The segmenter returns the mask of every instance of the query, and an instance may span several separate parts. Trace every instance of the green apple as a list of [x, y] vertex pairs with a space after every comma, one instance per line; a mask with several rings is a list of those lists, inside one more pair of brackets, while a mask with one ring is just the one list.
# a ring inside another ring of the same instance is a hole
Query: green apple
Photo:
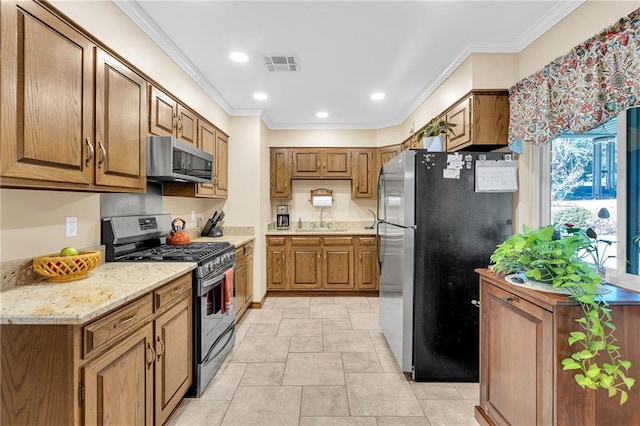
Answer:
[[74, 256], [79, 254], [79, 252], [76, 248], [72, 247], [65, 247], [60, 251], [60, 255], [63, 256]]

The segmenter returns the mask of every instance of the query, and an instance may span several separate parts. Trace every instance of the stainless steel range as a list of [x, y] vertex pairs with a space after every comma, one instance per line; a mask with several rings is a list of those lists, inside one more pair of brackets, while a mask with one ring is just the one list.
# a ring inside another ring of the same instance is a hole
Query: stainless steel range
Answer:
[[106, 248], [106, 261], [146, 262], [151, 261], [185, 261], [196, 262], [198, 266], [193, 273], [193, 326], [194, 382], [188, 394], [200, 397], [219, 368], [235, 342], [235, 285], [232, 291], [233, 303], [230, 309], [225, 306], [224, 293], [224, 285], [226, 272], [235, 267], [235, 247], [227, 242], [198, 242], [185, 245], [167, 245], [164, 240], [171, 227], [171, 214], [154, 214], [150, 215], [122, 216], [102, 218], [102, 243]]

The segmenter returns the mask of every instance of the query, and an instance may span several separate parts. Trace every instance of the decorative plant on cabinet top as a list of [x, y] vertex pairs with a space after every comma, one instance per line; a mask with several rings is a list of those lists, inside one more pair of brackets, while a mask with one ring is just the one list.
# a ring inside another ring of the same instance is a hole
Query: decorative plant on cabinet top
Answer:
[[623, 359], [614, 334], [616, 327], [612, 322], [611, 311], [599, 295], [601, 277], [589, 264], [580, 259], [578, 253], [590, 250], [591, 241], [584, 233], [576, 232], [562, 235], [551, 225], [534, 230], [525, 227], [523, 233], [513, 235], [498, 246], [492, 256], [490, 269], [497, 274], [522, 273], [529, 279], [568, 289], [570, 293], [569, 297], [577, 301], [584, 313], [583, 317], [575, 319], [579, 329], [569, 333], [568, 342], [575, 352], [561, 361], [564, 370], [575, 370], [574, 378], [581, 387], [595, 390], [606, 389], [610, 397], [620, 394], [620, 405], [627, 401], [627, 392], [634, 384], [635, 380], [626, 374], [631, 365], [630, 361]]

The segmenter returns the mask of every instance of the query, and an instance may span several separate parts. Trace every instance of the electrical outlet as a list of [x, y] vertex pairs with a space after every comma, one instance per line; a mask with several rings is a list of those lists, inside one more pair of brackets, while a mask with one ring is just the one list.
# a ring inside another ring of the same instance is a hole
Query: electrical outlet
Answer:
[[192, 210], [191, 213], [191, 220], [194, 221], [196, 220], [196, 214], [195, 210]]
[[66, 217], [66, 237], [73, 237], [77, 236], [77, 217]]

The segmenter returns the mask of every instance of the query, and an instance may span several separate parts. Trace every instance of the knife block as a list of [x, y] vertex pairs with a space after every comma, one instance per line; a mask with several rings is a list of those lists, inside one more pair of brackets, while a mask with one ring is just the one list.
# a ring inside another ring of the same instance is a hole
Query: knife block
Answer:
[[211, 227], [209, 231], [206, 236], [211, 237], [219, 237], [223, 236], [223, 232], [221, 227]]

